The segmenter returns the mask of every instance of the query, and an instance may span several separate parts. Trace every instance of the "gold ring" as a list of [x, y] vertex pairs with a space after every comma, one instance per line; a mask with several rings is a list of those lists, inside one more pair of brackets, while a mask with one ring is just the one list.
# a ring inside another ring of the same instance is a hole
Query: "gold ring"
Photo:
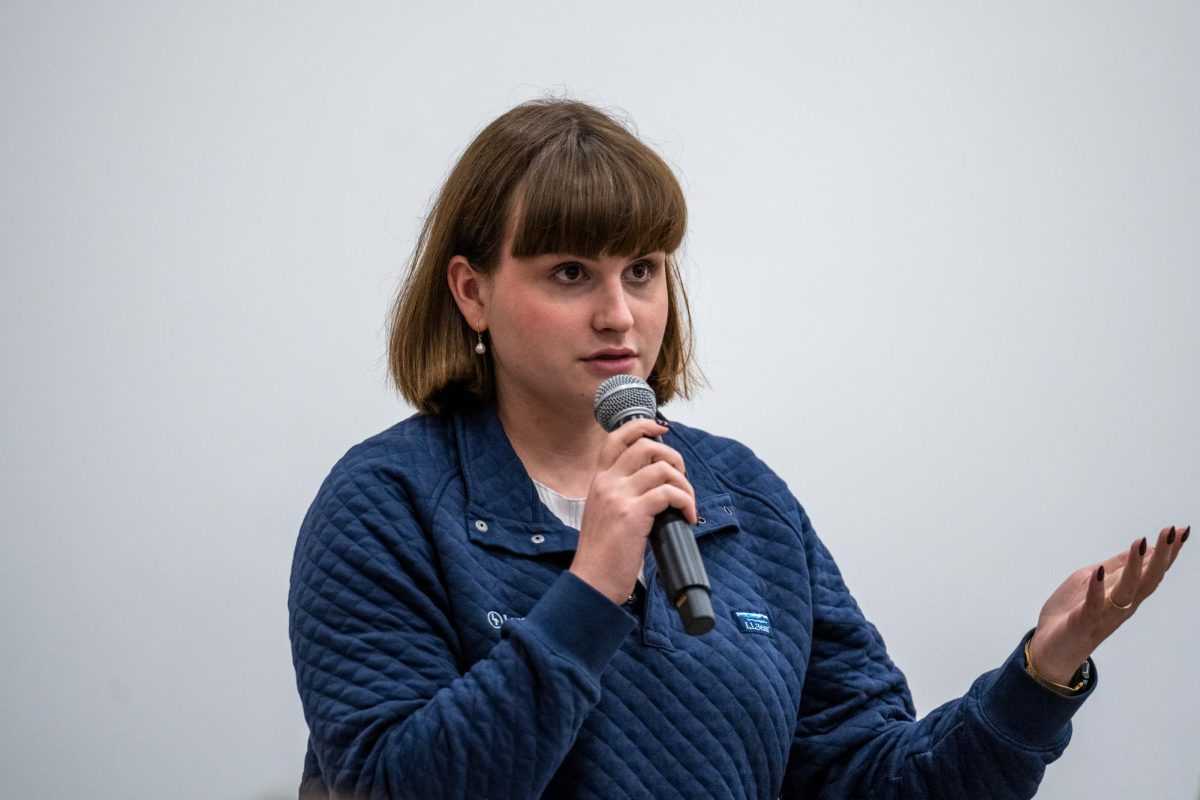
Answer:
[[1113, 607], [1123, 611], [1130, 609], [1133, 606], [1134, 602], [1132, 599], [1128, 603], [1124, 605], [1120, 605], [1115, 602], [1111, 594], [1106, 597], [1107, 600]]

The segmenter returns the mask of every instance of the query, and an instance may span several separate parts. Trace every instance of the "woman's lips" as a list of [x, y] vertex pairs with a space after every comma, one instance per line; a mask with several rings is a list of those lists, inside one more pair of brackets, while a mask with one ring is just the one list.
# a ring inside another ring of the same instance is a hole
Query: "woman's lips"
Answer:
[[584, 363], [594, 371], [606, 374], [620, 374], [634, 371], [637, 363], [636, 355], [631, 354], [621, 354], [617, 355], [602, 355], [592, 356], [584, 359]]

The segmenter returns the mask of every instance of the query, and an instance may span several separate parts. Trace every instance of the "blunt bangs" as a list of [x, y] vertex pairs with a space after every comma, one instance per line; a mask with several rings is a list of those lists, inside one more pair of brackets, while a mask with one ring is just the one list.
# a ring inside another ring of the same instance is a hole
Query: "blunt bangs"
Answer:
[[515, 190], [509, 207], [519, 214], [513, 233], [512, 254], [517, 257], [530, 257], [548, 253], [571, 253], [588, 259], [602, 255], [637, 256], [656, 251], [672, 254], [681, 244], [686, 230], [686, 206], [680, 185], [664, 161], [630, 135], [628, 142], [595, 136], [572, 125], [538, 152]]

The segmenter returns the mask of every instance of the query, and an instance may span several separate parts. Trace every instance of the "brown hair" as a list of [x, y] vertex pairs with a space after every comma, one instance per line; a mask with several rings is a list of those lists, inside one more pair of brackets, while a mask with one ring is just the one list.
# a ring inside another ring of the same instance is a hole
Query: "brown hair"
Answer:
[[423, 413], [443, 413], [496, 400], [491, 352], [481, 357], [474, 353], [475, 334], [462, 317], [447, 284], [447, 264], [454, 255], [463, 255], [477, 272], [488, 274], [499, 261], [504, 240], [511, 226], [513, 256], [527, 257], [548, 253], [571, 253], [589, 259], [604, 254], [631, 256], [659, 250], [667, 253], [668, 316], [661, 350], [648, 380], [662, 405], [677, 394], [687, 398], [701, 380], [692, 361], [692, 329], [689, 303], [673, 257], [686, 231], [686, 205], [680, 185], [665, 162], [621, 123], [593, 106], [573, 100], [545, 99], [520, 104], [490, 123], [464, 151], [438, 194], [425, 221], [390, 317], [388, 354], [391, 377], [402, 396]]

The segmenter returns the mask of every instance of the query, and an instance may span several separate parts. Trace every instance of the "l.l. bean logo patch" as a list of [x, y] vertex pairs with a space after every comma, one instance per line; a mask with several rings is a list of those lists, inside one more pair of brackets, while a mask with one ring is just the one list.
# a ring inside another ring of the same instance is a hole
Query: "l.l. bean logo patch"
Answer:
[[732, 612], [735, 621], [741, 631], [745, 633], [751, 633], [772, 636], [772, 631], [770, 619], [766, 614], [754, 612], [741, 611]]

